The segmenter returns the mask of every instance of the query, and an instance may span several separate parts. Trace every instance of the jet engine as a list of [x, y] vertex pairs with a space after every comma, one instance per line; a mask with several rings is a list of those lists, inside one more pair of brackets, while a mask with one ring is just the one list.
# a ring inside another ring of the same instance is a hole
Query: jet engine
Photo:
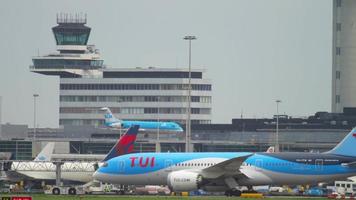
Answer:
[[168, 187], [169, 187], [171, 191], [189, 191], [196, 190], [200, 188], [203, 182], [203, 176], [195, 172], [184, 171], [182, 170], [183, 171], [178, 171], [172, 172], [168, 175], [167, 179]]

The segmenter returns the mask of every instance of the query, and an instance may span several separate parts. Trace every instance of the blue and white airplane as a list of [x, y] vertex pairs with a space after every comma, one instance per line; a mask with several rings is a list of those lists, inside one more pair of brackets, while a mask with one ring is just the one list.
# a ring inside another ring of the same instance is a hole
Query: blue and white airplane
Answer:
[[175, 122], [166, 122], [146, 121], [134, 121], [120, 120], [116, 118], [115, 117], [112, 113], [109, 108], [105, 107], [100, 109], [105, 112], [105, 116], [104, 114], [105, 120], [105, 125], [111, 128], [123, 129], [127, 129], [132, 126], [134, 125], [138, 125], [140, 126], [140, 130], [156, 130], [158, 129], [164, 131], [168, 131], [183, 132], [183, 130], [181, 126]]
[[190, 191], [201, 189], [208, 191], [225, 191], [225, 195], [241, 195], [240, 191], [236, 189], [239, 186], [245, 186], [250, 187], [260, 185], [271, 185], [273, 184], [284, 185], [310, 184], [337, 180], [356, 175], [356, 129], [353, 129], [338, 145], [328, 152], [322, 153], [294, 153], [290, 152], [272, 153], [251, 153], [247, 152], [227, 153], [219, 153], [215, 152], [209, 153], [137, 153], [120, 156], [109, 160], [102, 165], [93, 175], [95, 179], [103, 182], [134, 185], [168, 185], [172, 191]]

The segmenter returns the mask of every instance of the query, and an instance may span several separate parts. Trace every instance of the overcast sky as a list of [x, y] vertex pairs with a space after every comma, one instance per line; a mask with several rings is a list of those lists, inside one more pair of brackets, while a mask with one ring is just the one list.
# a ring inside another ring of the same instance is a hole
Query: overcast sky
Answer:
[[75, 13], [87, 13], [88, 26], [92, 28], [89, 44], [94, 44], [99, 48], [105, 64], [110, 67], [145, 67], [152, 66], [169, 68], [184, 67], [188, 66], [188, 43], [182, 39], [185, 35], [194, 35], [199, 38], [192, 45], [192, 65], [196, 68], [207, 69], [206, 78], [212, 79], [213, 87], [212, 123], [230, 123], [232, 118], [240, 118], [242, 111], [244, 117], [270, 117], [277, 112], [275, 99], [281, 99], [280, 112], [293, 116], [307, 116], [319, 111], [331, 111], [332, 11], [332, 0], [326, 0], [205, 0], [159, 0], [141, 1], [135, 0], [91, 1], [87, 0], [67, 1], [34, 1], [2, 0], [0, 8], [0, 96], [2, 96], [2, 123], [33, 125], [33, 94], [38, 92], [38, 123], [40, 127], [58, 127], [59, 105], [59, 78], [35, 74], [28, 71], [32, 56], [55, 52], [56, 47], [51, 28], [56, 25], [56, 14], [60, 12]]

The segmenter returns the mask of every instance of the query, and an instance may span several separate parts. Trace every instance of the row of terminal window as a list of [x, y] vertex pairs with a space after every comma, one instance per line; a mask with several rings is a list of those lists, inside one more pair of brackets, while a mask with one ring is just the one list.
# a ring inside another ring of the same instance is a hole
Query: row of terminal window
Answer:
[[187, 167], [194, 166], [198, 166], [198, 167], [202, 166], [206, 167], [216, 165], [216, 163], [178, 163], [174, 165], [177, 166], [181, 166], [185, 167], [189, 166]]
[[[60, 101], [63, 102], [186, 102], [188, 97], [184, 96], [73, 96], [69, 95], [67, 96], [60, 96]], [[211, 96], [191, 96], [191, 102], [210, 103], [211, 103]]]
[[[125, 107], [126, 108], [113, 108], [111, 109], [113, 113], [128, 114], [152, 114], [156, 113], [163, 114], [186, 114], [187, 112], [187, 108], [165, 108], [159, 107], [161, 108], [153, 107], [139, 108], [133, 107], [129, 108]], [[97, 114], [101, 113], [99, 109], [101, 108], [89, 107], [61, 107], [59, 111], [61, 113], [75, 113], [73, 114], [82, 113], [88, 113]], [[191, 108], [191, 114], [211, 114], [211, 108]]]
[[[60, 87], [61, 90], [188, 90], [188, 84], [61, 84]], [[192, 90], [207, 91], [211, 91], [211, 87], [212, 88], [210, 84], [192, 84], [191, 86]]]

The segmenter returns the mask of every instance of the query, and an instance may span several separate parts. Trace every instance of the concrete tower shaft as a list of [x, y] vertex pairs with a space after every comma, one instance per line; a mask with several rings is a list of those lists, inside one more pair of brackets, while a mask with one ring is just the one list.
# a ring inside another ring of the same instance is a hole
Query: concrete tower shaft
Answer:
[[340, 113], [345, 112], [356, 112], [356, 0], [333, 0], [333, 47], [332, 54], [333, 52], [332, 75], [332, 112]]

